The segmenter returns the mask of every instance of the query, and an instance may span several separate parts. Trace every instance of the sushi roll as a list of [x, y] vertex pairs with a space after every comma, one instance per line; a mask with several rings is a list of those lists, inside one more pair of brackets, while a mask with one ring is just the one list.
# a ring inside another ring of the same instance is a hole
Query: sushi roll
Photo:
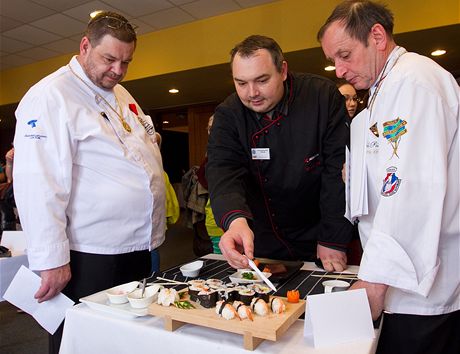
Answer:
[[273, 297], [270, 302], [270, 308], [273, 313], [280, 314], [284, 312], [286, 308], [285, 304], [284, 303], [281, 299], [277, 297]]
[[271, 291], [271, 289], [267, 286], [259, 284], [255, 284], [253, 288], [256, 297], [261, 298], [266, 302], [268, 303], [269, 301], [269, 295]]
[[247, 318], [253, 321], [253, 315], [251, 309], [242, 302], [240, 301], [234, 301], [233, 304], [233, 306], [237, 312], [240, 318], [243, 319]]
[[175, 301], [179, 301], [179, 295], [175, 289], [169, 288], [163, 288], [158, 295], [158, 299], [157, 303], [163, 306], [168, 306], [173, 305]]
[[216, 306], [217, 298], [217, 293], [216, 291], [211, 289], [206, 290], [202, 289], [197, 295], [197, 299], [196, 302], [200, 304], [202, 306], [206, 308], [211, 308]]
[[206, 282], [207, 285], [210, 286], [212, 285], [219, 286], [223, 285], [223, 281], [219, 279], [215, 279], [211, 278], [212, 279], [207, 279]]
[[251, 305], [250, 306], [253, 312], [258, 315], [261, 316], [265, 316], [268, 314], [269, 310], [268, 305], [263, 299], [259, 298], [255, 298], [251, 301]]
[[230, 320], [234, 318], [237, 318], [241, 320], [235, 308], [228, 302], [221, 300], [216, 303], [216, 310], [215, 310], [218, 315], [221, 316], [227, 320]]
[[198, 297], [198, 294], [203, 290], [208, 291], [210, 290], [208, 287], [203, 284], [200, 284], [196, 285], [189, 285], [188, 290], [189, 295], [191, 300], [193, 301], [197, 301]]
[[187, 282], [188, 286], [201, 287], [205, 285], [205, 280], [201, 279], [194, 279], [196, 280], [191, 280]]
[[238, 293], [239, 301], [241, 301], [246, 305], [250, 305], [250, 304], [253, 299], [255, 295], [255, 291], [251, 289], [245, 288], [241, 290], [240, 289]]
[[217, 293], [217, 299], [218, 301], [223, 300], [227, 301], [228, 299], [228, 291], [226, 287], [224, 286], [220, 286], [215, 289]]

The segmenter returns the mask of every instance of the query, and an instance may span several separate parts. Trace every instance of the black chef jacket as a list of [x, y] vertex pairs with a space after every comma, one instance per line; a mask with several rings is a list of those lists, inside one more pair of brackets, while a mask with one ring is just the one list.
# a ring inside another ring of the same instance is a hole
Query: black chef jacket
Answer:
[[[341, 172], [349, 132], [346, 124], [347, 114], [343, 98], [332, 81], [315, 75], [289, 73], [285, 86], [284, 98], [276, 107], [271, 119], [256, 113], [243, 105], [235, 92], [216, 108], [213, 125], [208, 144], [208, 161], [206, 173], [209, 185], [212, 209], [217, 223], [226, 231], [234, 219], [242, 216], [247, 219], [255, 235], [255, 256], [286, 260], [315, 260], [317, 242], [328, 247], [345, 250], [351, 238], [351, 224], [344, 218], [345, 204], [345, 195]], [[270, 160], [252, 160], [253, 148], [269, 148]]]

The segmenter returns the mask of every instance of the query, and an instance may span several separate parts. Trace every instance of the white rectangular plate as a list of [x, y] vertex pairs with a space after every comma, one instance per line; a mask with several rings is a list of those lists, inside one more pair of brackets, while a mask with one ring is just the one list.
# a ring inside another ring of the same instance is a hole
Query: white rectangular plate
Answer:
[[132, 308], [129, 303], [119, 304], [112, 304], [108, 299], [106, 294], [106, 290], [100, 292], [81, 298], [79, 302], [85, 303], [89, 308], [104, 312], [113, 314], [127, 318], [131, 318], [144, 316], [148, 315], [148, 308], [138, 309]]
[[[234, 273], [229, 276], [231, 282], [235, 283], [246, 284], [259, 283], [263, 283], [263, 280], [259, 277], [261, 276], [257, 275], [255, 271], [248, 269], [239, 269]], [[242, 276], [243, 273], [251, 273], [257, 278], [252, 280], [250, 279], [244, 279]], [[271, 273], [264, 272], [263, 274], [268, 278], [271, 276]]]

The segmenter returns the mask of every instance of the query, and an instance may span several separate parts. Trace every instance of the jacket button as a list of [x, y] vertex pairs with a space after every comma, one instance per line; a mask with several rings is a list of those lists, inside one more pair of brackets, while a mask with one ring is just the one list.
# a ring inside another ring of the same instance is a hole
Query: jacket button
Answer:
[[264, 181], [265, 183], [268, 182], [268, 178], [264, 178]]
[[255, 138], [258, 139], [259, 139], [259, 135], [256, 135]]
[[267, 134], [268, 134], [268, 130], [265, 130], [264, 133]]

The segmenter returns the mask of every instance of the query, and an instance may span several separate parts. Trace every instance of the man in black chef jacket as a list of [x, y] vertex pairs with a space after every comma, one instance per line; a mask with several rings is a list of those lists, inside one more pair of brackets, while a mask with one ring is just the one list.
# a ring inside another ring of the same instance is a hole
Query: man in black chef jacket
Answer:
[[297, 260], [312, 261], [319, 257], [327, 271], [341, 271], [347, 267], [346, 248], [351, 238], [351, 224], [344, 218], [345, 204], [345, 192], [341, 174], [348, 131], [346, 124], [346, 112], [343, 98], [332, 81], [312, 74], [298, 74], [289, 72], [281, 48], [273, 39], [253, 34], [231, 50], [231, 68], [236, 91], [217, 107], [208, 145], [208, 156], [207, 175], [212, 206], [216, 221], [225, 231], [219, 244], [224, 256], [234, 268], [247, 268], [247, 258], [262, 257], [285, 260]]

